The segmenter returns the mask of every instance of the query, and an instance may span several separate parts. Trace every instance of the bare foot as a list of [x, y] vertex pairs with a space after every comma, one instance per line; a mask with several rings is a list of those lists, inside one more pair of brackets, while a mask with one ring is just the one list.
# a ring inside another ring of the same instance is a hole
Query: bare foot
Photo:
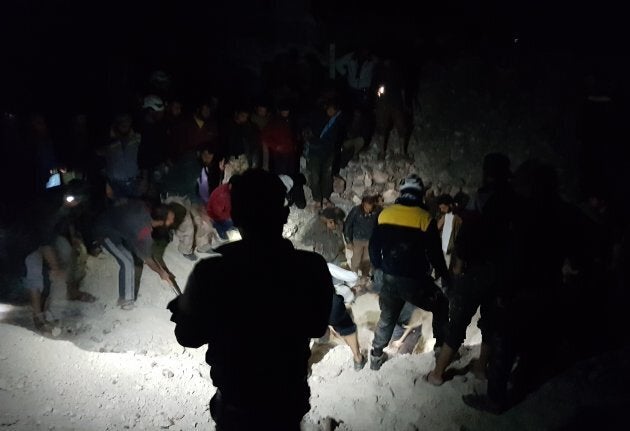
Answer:
[[444, 383], [444, 379], [440, 377], [437, 376], [434, 372], [435, 371], [431, 371], [426, 377], [426, 380], [431, 384], [435, 386], [440, 386]]

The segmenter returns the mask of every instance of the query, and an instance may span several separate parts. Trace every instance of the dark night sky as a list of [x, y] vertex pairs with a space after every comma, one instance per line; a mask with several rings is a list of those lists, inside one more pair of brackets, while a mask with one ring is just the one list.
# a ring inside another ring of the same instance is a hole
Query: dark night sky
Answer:
[[[515, 2], [484, 1], [406, 2], [395, 0], [379, 3], [358, 1], [240, 0], [159, 2], [153, 1], [127, 1], [23, 0], [2, 4], [3, 53], [2, 90], [9, 100], [37, 104], [44, 100], [70, 99], [77, 104], [86, 103], [84, 99], [106, 97], [106, 85], [113, 70], [132, 68], [131, 74], [145, 74], [148, 69], [163, 67], [190, 82], [211, 77], [225, 58], [229, 42], [242, 37], [270, 41], [281, 36], [286, 40], [300, 36], [275, 33], [269, 11], [309, 9], [319, 24], [319, 49], [329, 40], [335, 40], [340, 47], [351, 46], [359, 41], [366, 41], [376, 48], [396, 46], [402, 52], [417, 36], [428, 42], [438, 37], [447, 37], [455, 46], [475, 50], [481, 48], [508, 49], [514, 36], [519, 36], [522, 49], [537, 53], [560, 51], [583, 57], [600, 69], [618, 67], [624, 41], [619, 15], [603, 3], [521, 1]], [[415, 5], [416, 11], [408, 10], [409, 4]]]

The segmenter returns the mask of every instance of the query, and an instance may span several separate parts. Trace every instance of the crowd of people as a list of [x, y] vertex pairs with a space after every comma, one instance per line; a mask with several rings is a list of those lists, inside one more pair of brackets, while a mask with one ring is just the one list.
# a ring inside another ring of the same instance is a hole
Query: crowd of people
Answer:
[[[330, 201], [334, 177], [376, 137], [379, 158], [385, 157], [390, 129], [395, 128], [401, 143], [400, 153], [407, 158], [411, 125], [408, 105], [394, 61], [377, 59], [362, 48], [341, 58], [335, 66], [348, 85], [345, 94], [323, 89], [313, 112], [294, 113], [291, 97], [260, 96], [250, 103], [220, 101], [211, 96], [186, 106], [179, 98], [156, 91], [142, 97], [137, 107], [115, 113], [105, 138], [93, 145], [85, 116], [76, 116], [65, 157], [53, 141], [43, 114], [29, 115], [23, 134], [14, 115], [3, 116], [3, 136], [18, 152], [13, 160], [32, 170], [8, 196], [1, 215], [4, 229], [2, 240], [3, 274], [26, 267], [24, 282], [37, 330], [49, 333], [56, 322], [49, 309], [50, 289], [66, 285], [68, 300], [95, 301], [93, 296], [80, 290], [87, 255], [97, 255], [105, 249], [119, 263], [118, 306], [133, 310], [144, 262], [179, 296], [170, 304], [178, 341], [189, 348], [209, 344], [207, 359], [217, 393], [211, 402], [211, 414], [221, 429], [249, 429], [262, 420], [276, 424], [276, 429], [294, 429], [309, 408], [307, 374], [310, 340], [323, 338], [327, 332], [339, 335], [352, 350], [355, 369], [379, 370], [387, 358], [386, 347], [397, 340], [417, 308], [433, 313], [436, 364], [426, 378], [431, 385], [444, 385], [472, 318], [480, 308], [481, 352], [473, 368], [476, 375], [488, 379], [488, 393], [464, 396], [467, 405], [500, 414], [559, 370], [565, 356], [577, 357], [575, 324], [583, 307], [596, 307], [608, 336], [589, 350], [620, 341], [604, 310], [614, 310], [621, 286], [621, 263], [627, 250], [627, 235], [613, 220], [603, 194], [594, 189], [582, 207], [570, 205], [559, 196], [555, 168], [538, 160], [527, 161], [513, 171], [508, 156], [498, 153], [487, 154], [482, 165], [482, 187], [470, 198], [463, 194], [434, 196], [416, 173], [401, 179], [397, 201], [385, 206], [379, 196], [367, 194], [347, 215]], [[349, 305], [354, 297], [369, 290], [378, 295], [381, 312], [369, 355], [361, 350]], [[303, 239], [312, 252], [297, 250], [281, 235], [291, 205], [306, 208], [303, 186], [310, 187], [315, 215]], [[196, 263], [183, 293], [163, 259], [164, 247], [176, 237], [179, 254], [194, 262], [200, 254], [219, 254]], [[241, 334], [261, 322], [271, 328], [281, 328], [287, 341], [272, 352], [263, 336], [243, 343]], [[238, 319], [232, 318], [236, 302], [240, 307]], [[243, 240], [232, 241], [237, 228]]]

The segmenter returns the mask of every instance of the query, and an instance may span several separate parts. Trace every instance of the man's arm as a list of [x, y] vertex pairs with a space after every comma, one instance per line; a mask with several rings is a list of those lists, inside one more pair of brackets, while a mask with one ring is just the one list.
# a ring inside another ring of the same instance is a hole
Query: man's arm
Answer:
[[332, 299], [335, 291], [332, 282], [332, 278], [325, 261], [320, 255], [314, 255], [316, 260], [313, 265], [311, 291], [311, 299], [308, 309], [310, 313], [306, 330], [308, 337], [313, 338], [321, 337], [327, 331], [332, 304]]
[[199, 276], [199, 268], [197, 265], [188, 279], [184, 293], [176, 298], [168, 304], [167, 308], [172, 312], [171, 321], [176, 322], [175, 335], [179, 344], [185, 347], [197, 348], [208, 342], [208, 338], [204, 330], [206, 326], [198, 316], [195, 308], [204, 303], [200, 298], [201, 288], [198, 280]]
[[349, 53], [338, 59], [335, 63], [335, 67], [337, 72], [341, 75], [345, 76], [348, 72], [348, 65], [352, 57], [352, 53]]
[[370, 260], [375, 269], [381, 269], [382, 263], [382, 242], [381, 237], [382, 233], [379, 225], [377, 225], [374, 230], [370, 239], [368, 248]]
[[351, 245], [353, 241], [353, 236], [354, 224], [357, 212], [357, 208], [355, 206], [350, 212], [347, 217], [344, 226], [344, 234], [347, 244]]

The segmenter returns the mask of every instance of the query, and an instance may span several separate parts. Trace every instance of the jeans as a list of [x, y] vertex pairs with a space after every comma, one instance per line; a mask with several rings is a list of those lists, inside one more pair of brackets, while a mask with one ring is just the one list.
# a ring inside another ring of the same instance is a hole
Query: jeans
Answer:
[[119, 300], [135, 300], [135, 265], [133, 256], [131, 252], [121, 244], [114, 244], [109, 238], [105, 238], [103, 245], [108, 252], [114, 257], [119, 265]]
[[379, 301], [381, 313], [373, 341], [372, 354], [379, 357], [391, 339], [394, 330], [406, 301], [422, 309], [433, 313], [433, 334], [436, 339], [436, 345], [441, 345], [446, 336], [448, 325], [448, 300], [438, 287], [428, 275], [422, 279], [415, 279], [384, 274], [382, 287], [380, 292]]
[[216, 230], [220, 238], [225, 240], [228, 239], [227, 232], [234, 227], [233, 223], [231, 219], [223, 221], [213, 221], [213, 226]]
[[495, 289], [496, 277], [492, 265], [488, 264], [473, 265], [462, 276], [453, 278], [453, 285], [449, 294], [450, 305], [449, 314], [450, 319], [448, 335], [445, 341], [448, 346], [455, 350], [459, 348], [466, 336], [466, 330], [477, 310], [480, 306], [481, 318], [478, 323], [478, 327], [482, 330], [482, 337], [489, 336], [495, 325], [492, 310], [492, 304], [495, 299]]

